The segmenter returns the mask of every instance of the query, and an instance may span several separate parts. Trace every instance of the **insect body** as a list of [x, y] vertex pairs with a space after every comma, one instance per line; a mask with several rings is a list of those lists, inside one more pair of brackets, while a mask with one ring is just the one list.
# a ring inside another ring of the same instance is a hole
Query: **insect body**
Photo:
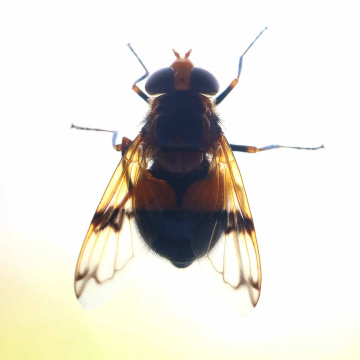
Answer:
[[225, 291], [235, 294], [234, 298], [246, 304], [246, 313], [255, 306], [260, 296], [261, 278], [260, 260], [253, 221], [239, 169], [232, 152], [232, 147], [238, 151], [253, 152], [264, 150], [251, 147], [229, 145], [220, 127], [216, 107], [236, 85], [240, 75], [242, 56], [240, 60], [238, 77], [216, 99], [212, 98], [219, 90], [218, 82], [212, 74], [205, 70], [195, 67], [189, 59], [190, 51], [182, 58], [175, 51], [176, 59], [171, 66], [157, 71], [146, 81], [145, 89], [151, 96], [150, 98], [135, 85], [149, 74], [147, 73], [134, 84], [133, 88], [149, 105], [149, 111], [141, 131], [133, 142], [124, 138], [121, 145], [114, 145], [117, 150], [122, 150], [123, 156], [105, 192], [92, 221], [79, 256], [75, 278], [75, 290], [81, 304], [87, 307], [97, 306], [109, 297], [123, 281], [137, 254], [134, 243], [137, 232], [148, 249], [167, 259], [178, 268], [188, 267], [197, 259], [204, 261], [217, 280], [223, 284]]

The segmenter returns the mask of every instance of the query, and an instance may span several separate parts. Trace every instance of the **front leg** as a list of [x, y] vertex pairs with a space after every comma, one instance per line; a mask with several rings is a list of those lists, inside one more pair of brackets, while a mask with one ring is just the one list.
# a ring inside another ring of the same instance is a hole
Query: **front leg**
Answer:
[[145, 70], [145, 74], [135, 81], [132, 87], [132, 88], [141, 98], [147, 102], [149, 101], [149, 96], [142, 91], [136, 84], [140, 82], [149, 76], [149, 72], [145, 66], [142, 61], [138, 56], [129, 43], [128, 46], [137, 59]]
[[261, 35], [267, 28], [266, 26], [265, 29], [261, 31], [257, 37], [255, 39], [248, 47], [245, 51], [241, 56], [239, 60], [238, 71], [238, 75], [223, 92], [216, 97], [215, 102], [216, 105], [220, 104], [233, 89], [238, 83], [240, 78], [242, 67], [242, 65], [243, 57]]

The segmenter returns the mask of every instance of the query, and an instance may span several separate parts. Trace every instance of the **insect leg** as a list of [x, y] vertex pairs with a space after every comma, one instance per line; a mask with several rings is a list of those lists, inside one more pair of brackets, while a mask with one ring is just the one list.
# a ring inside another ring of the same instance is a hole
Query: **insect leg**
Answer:
[[125, 153], [132, 143], [133, 142], [129, 139], [125, 137], [122, 138], [122, 143], [118, 145], [116, 139], [117, 141], [118, 132], [116, 131], [107, 130], [95, 128], [80, 127], [73, 124], [71, 124], [71, 128], [73, 128], [79, 130], [88, 130], [95, 131], [108, 132], [113, 133], [112, 140], [112, 145], [116, 151], [121, 151], [123, 156]]
[[232, 90], [237, 84], [238, 84], [242, 68], [242, 65], [243, 57], [260, 36], [267, 28], [266, 26], [258, 35], [253, 42], [252, 42], [241, 56], [239, 60], [238, 71], [238, 75], [222, 93], [216, 97], [215, 102], [216, 105], [220, 104], [224, 99]]
[[251, 153], [255, 153], [268, 150], [282, 148], [287, 148], [303, 150], [317, 150], [325, 147], [323, 145], [316, 147], [295, 147], [287, 146], [275, 145], [271, 145], [260, 148], [259, 148], [252, 146], [238, 145], [230, 144], [232, 151], [244, 152]]
[[[129, 139], [125, 137], [122, 138], [121, 148], [122, 156], [124, 156], [126, 152], [129, 148], [133, 142]], [[113, 145], [115, 148], [114, 144], [113, 142]], [[118, 145], [117, 145], [115, 146], [120, 146]]]
[[121, 151], [122, 155], [123, 156], [131, 145], [132, 143], [132, 141], [126, 137], [123, 137], [122, 140], [121, 144], [116, 144], [118, 133], [117, 131], [113, 131], [112, 144], [112, 145], [116, 151]]
[[148, 77], [149, 73], [145, 66], [141, 60], [131, 46], [129, 42], [128, 44], [127, 44], [132, 52], [136, 57], [144, 69], [146, 73], [137, 80], [134, 83], [132, 87], [132, 88], [140, 97], [146, 101], [148, 101], [149, 98], [136, 84]]

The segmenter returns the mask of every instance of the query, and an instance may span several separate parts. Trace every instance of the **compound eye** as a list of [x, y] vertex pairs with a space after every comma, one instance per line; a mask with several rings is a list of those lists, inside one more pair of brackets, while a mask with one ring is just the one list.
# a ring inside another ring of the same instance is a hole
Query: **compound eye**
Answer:
[[190, 87], [191, 91], [198, 93], [209, 95], [215, 95], [219, 90], [219, 84], [216, 78], [208, 71], [200, 68], [194, 67], [192, 70], [190, 82]]
[[172, 67], [168, 67], [159, 70], [153, 73], [148, 79], [145, 85], [145, 89], [149, 95], [153, 95], [165, 93], [168, 93], [175, 90], [174, 75]]

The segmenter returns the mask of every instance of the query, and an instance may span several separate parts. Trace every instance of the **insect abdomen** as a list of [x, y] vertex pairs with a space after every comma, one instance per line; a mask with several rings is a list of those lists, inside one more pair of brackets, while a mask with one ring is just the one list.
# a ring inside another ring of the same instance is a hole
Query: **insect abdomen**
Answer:
[[[206, 254], [210, 244], [210, 249], [215, 245], [224, 229], [221, 225], [224, 215], [220, 212], [211, 213], [201, 212], [195, 212], [183, 210], [147, 211], [137, 209], [137, 224], [142, 237], [151, 249], [161, 256], [169, 260], [175, 265], [179, 267], [184, 267], [188, 266], [196, 259]], [[211, 244], [208, 239], [212, 239]]]
[[197, 187], [206, 182], [209, 166], [205, 160], [197, 171], [188, 174], [174, 175], [158, 171], [147, 170], [145, 176], [138, 182], [135, 192], [136, 222], [142, 238], [153, 251], [172, 262], [175, 266], [182, 267], [188, 266], [197, 258], [202, 256], [215, 245], [225, 228], [225, 215], [221, 209], [216, 210], [216, 200], [217, 194], [208, 193], [211, 199], [208, 208], [205, 204], [205, 199], [201, 202], [200, 207], [196, 209], [196, 199]]

